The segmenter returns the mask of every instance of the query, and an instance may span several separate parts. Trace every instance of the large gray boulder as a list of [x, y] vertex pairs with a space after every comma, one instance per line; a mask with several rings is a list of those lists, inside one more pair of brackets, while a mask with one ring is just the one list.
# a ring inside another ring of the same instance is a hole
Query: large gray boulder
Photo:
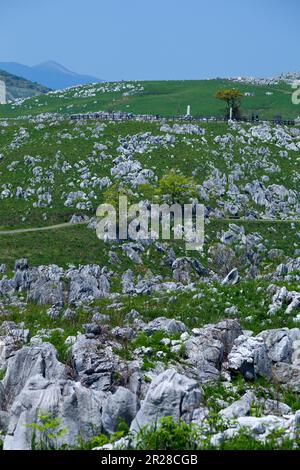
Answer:
[[60, 281], [49, 279], [45, 277], [41, 277], [30, 285], [30, 290], [28, 293], [28, 301], [32, 301], [37, 303], [41, 305], [63, 305], [65, 300], [63, 283]]
[[31, 272], [33, 271], [27, 270], [17, 270], [11, 282], [15, 291], [26, 291], [30, 289], [31, 284], [35, 281], [36, 281], [34, 273]]
[[194, 258], [188, 257], [184, 257], [180, 258], [177, 258], [172, 264], [173, 277], [177, 282], [188, 283], [190, 282], [190, 275], [194, 274], [198, 276], [205, 276], [209, 274], [209, 271], [203, 266], [202, 266], [200, 262]]
[[122, 282], [121, 280], [122, 285], [122, 289], [123, 293], [128, 294], [134, 293], [135, 289], [134, 280], [134, 274], [132, 270], [129, 269], [123, 273], [122, 278]]
[[28, 342], [29, 336], [29, 329], [24, 328], [24, 324], [18, 325], [11, 321], [6, 321], [1, 324], [0, 330], [0, 369], [2, 370], [6, 368], [7, 361], [13, 352], [21, 348], [24, 343]]
[[110, 283], [108, 278], [105, 274], [101, 274], [100, 278], [99, 279], [99, 289], [102, 297], [104, 298], [108, 296], [110, 292]]
[[[62, 380], [50, 380], [39, 374], [32, 377], [27, 381], [26, 385], [16, 398], [10, 409], [10, 415], [7, 433], [4, 440], [4, 450], [30, 450], [32, 445], [33, 431], [29, 425], [38, 422], [41, 414], [59, 418], [59, 429], [64, 429], [66, 433], [56, 440], [51, 439], [51, 444], [61, 448], [62, 445], [75, 446], [78, 442], [78, 437], [88, 440], [100, 433], [102, 429], [101, 410], [106, 398], [105, 394], [85, 388], [79, 383]], [[38, 431], [35, 440], [38, 446], [43, 437]]]
[[84, 386], [101, 391], [110, 391], [112, 386], [114, 374], [117, 372], [118, 376], [123, 370], [121, 362], [118, 356], [113, 352], [112, 347], [107, 344], [104, 344], [101, 339], [92, 338], [88, 338], [84, 335], [78, 335], [76, 341], [71, 350], [71, 355], [77, 380], [79, 380]]
[[300, 271], [300, 257], [296, 257], [298, 258], [292, 259], [287, 263], [288, 273], [299, 271]]
[[243, 331], [241, 326], [237, 320], [233, 319], [227, 319], [219, 322], [215, 324], [207, 325], [202, 329], [209, 333], [213, 336], [213, 338], [218, 340], [222, 342], [224, 346], [224, 353], [226, 358], [233, 346], [235, 339], [242, 335]]
[[238, 270], [235, 268], [233, 268], [223, 280], [222, 283], [222, 285], [233, 285], [237, 284], [240, 280], [240, 278]]
[[77, 275], [72, 278], [70, 285], [69, 300], [70, 304], [75, 304], [79, 302], [88, 302], [92, 300], [101, 298], [102, 296], [101, 292], [99, 288], [98, 280], [94, 277], [90, 275]]
[[121, 418], [123, 420], [130, 426], [139, 409], [139, 401], [136, 395], [129, 390], [123, 387], [118, 387], [115, 393], [109, 396], [106, 401], [103, 407], [102, 418], [102, 422], [104, 431], [110, 434], [114, 433], [117, 429], [118, 423]]
[[192, 412], [201, 405], [202, 395], [202, 391], [197, 382], [177, 373], [175, 369], [169, 369], [159, 375], [152, 381], [144, 401], [131, 426], [130, 431], [137, 432], [146, 425], [152, 425], [158, 422], [162, 417], [171, 416], [176, 420], [183, 418], [187, 420], [191, 419]]
[[110, 283], [108, 277], [106, 268], [102, 268], [98, 265], [85, 265], [77, 269], [73, 268], [66, 273], [67, 278], [70, 280], [69, 301], [72, 304], [85, 303], [90, 301], [108, 296], [110, 289]]
[[21, 259], [19, 259], [15, 261], [14, 271], [16, 271], [21, 270], [19, 271], [24, 271], [29, 269], [29, 264], [27, 259], [25, 258]]
[[7, 276], [3, 276], [3, 277], [0, 281], [0, 297], [8, 296], [12, 296], [14, 292], [14, 288], [12, 280], [8, 279], [8, 277]]
[[269, 415], [273, 415], [280, 416], [287, 415], [292, 413], [292, 409], [286, 404], [277, 400], [261, 398], [256, 401], [256, 402], [258, 406], [260, 406], [264, 413], [264, 414]]
[[267, 349], [268, 355], [273, 362], [283, 362], [290, 363], [291, 361], [293, 350], [293, 341], [291, 337], [287, 328], [267, 330], [260, 333], [256, 336], [263, 339], [266, 345]]
[[203, 331], [196, 336], [189, 339], [184, 343], [187, 362], [193, 370], [193, 373], [201, 383], [203, 383], [211, 380], [215, 380], [219, 378], [222, 361], [224, 357], [224, 344], [219, 340], [214, 338], [212, 334], [203, 330]]
[[193, 330], [194, 336], [189, 338], [184, 344], [187, 358], [187, 362], [193, 366], [193, 371], [201, 382], [218, 379], [219, 377], [222, 364], [226, 359], [233, 346], [235, 339], [242, 335], [242, 329], [238, 322], [230, 319], [222, 321], [217, 324], [207, 325], [202, 328]]
[[[39, 374], [46, 379], [50, 380], [55, 379], [61, 379], [66, 378], [67, 372], [65, 366], [57, 360], [56, 351], [52, 345], [44, 342], [42, 345], [30, 347], [26, 346], [16, 352], [13, 356], [8, 359], [6, 373], [3, 381], [6, 409], [12, 403], [25, 386], [27, 381], [32, 377]], [[4, 408], [3, 407], [0, 402], [0, 408]]]
[[249, 416], [252, 406], [256, 406], [260, 408], [261, 412], [265, 415], [271, 415], [281, 416], [291, 414], [291, 408], [287, 405], [277, 400], [268, 399], [262, 397], [258, 398], [253, 391], [249, 390], [238, 400], [234, 402], [229, 406], [220, 411], [219, 413], [222, 418], [229, 419], [235, 419], [240, 417]]
[[163, 331], [170, 335], [179, 333], [183, 333], [187, 331], [187, 327], [185, 326], [183, 322], [174, 319], [170, 319], [165, 317], [158, 317], [153, 320], [147, 324], [144, 328], [144, 329], [148, 334], [152, 334], [157, 331]]
[[238, 400], [234, 402], [229, 406], [220, 411], [220, 416], [225, 419], [233, 419], [239, 417], [248, 415], [250, 411], [252, 404], [255, 400], [255, 396], [253, 392], [249, 391], [248, 391]]
[[251, 337], [240, 335], [235, 341], [232, 349], [228, 356], [228, 369], [234, 373], [241, 373], [246, 380], [252, 380], [261, 376], [271, 378], [272, 374], [272, 366], [271, 361], [267, 353], [267, 347], [262, 337]]
[[300, 367], [295, 365], [289, 364], [282, 362], [277, 362], [273, 367], [273, 373], [274, 381], [291, 389], [300, 394]]

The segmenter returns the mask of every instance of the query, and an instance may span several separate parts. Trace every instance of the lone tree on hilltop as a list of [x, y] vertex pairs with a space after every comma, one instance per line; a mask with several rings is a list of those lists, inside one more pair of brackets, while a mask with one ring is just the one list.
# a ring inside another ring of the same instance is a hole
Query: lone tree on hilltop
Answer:
[[232, 119], [239, 119], [241, 115], [240, 108], [241, 104], [241, 100], [244, 95], [243, 93], [238, 90], [234, 89], [223, 89], [225, 90], [221, 90], [216, 93], [216, 98], [220, 100], [225, 101], [227, 104], [226, 118], [229, 119], [230, 117], [230, 109], [232, 109]]

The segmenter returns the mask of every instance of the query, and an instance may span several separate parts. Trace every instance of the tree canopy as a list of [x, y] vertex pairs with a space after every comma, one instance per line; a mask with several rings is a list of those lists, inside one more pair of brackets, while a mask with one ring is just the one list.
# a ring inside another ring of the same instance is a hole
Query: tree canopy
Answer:
[[230, 116], [230, 110], [232, 107], [232, 118], [237, 120], [240, 116], [240, 110], [241, 100], [244, 95], [243, 93], [236, 89], [225, 89], [218, 91], [216, 94], [216, 98], [220, 100], [225, 101], [227, 104], [227, 111], [226, 117], [229, 118]]

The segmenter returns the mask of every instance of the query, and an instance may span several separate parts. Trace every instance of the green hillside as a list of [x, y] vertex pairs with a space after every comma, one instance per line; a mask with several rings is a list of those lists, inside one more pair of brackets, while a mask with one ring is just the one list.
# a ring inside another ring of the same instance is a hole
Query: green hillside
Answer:
[[[201, 201], [215, 210], [223, 210], [223, 219], [232, 217], [231, 205], [235, 205], [236, 194], [231, 194], [229, 179], [239, 171], [236, 183], [241, 198], [246, 197], [246, 201], [239, 204], [238, 217], [243, 218], [254, 210], [257, 218], [269, 218], [264, 206], [260, 206], [244, 193], [244, 186], [254, 181], [261, 181], [268, 175], [267, 185], [279, 185], [284, 189], [296, 192], [296, 202], [289, 205], [289, 211], [283, 205], [270, 217], [282, 220], [283, 228], [277, 223], [278, 230], [285, 230], [284, 225], [291, 223], [285, 218], [299, 220], [296, 204], [297, 200], [300, 150], [290, 152], [288, 158], [280, 158], [280, 153], [285, 147], [285, 141], [277, 136], [275, 127], [271, 127], [272, 137], [269, 143], [259, 137], [255, 137], [250, 150], [246, 140], [241, 142], [241, 135], [253, 135], [261, 127], [247, 125], [238, 129], [230, 128], [227, 123], [205, 123], [202, 127], [205, 131], [204, 138], [187, 134], [176, 135], [173, 144], [167, 144], [166, 132], [162, 131], [160, 123], [131, 122], [109, 123], [93, 120], [78, 123], [61, 117], [37, 123], [34, 119], [22, 120], [22, 125], [17, 121], [10, 121], [0, 134], [0, 195], [1, 199], [0, 210], [1, 230], [47, 226], [68, 222], [73, 214], [83, 214], [92, 217], [100, 203], [105, 202], [105, 189], [92, 181], [108, 177], [111, 181], [123, 182], [113, 177], [114, 159], [118, 157], [120, 142], [124, 139], [129, 142], [133, 139], [146, 147], [142, 153], [134, 154], [140, 165], [153, 171], [155, 177], [151, 178], [151, 195], [155, 192], [161, 178], [173, 169], [187, 176], [194, 175], [195, 183], [217, 185], [219, 180], [226, 177], [226, 183], [220, 195], [213, 188], [209, 193], [209, 199]], [[99, 243], [93, 230], [83, 229], [77, 233], [84, 238], [70, 252], [60, 249], [60, 238], [72, 233], [68, 229], [41, 234], [42, 247], [37, 251], [37, 243], [32, 243], [33, 259], [41, 258], [66, 263], [70, 253], [72, 262], [96, 260]], [[13, 238], [6, 237], [0, 248], [0, 259], [7, 261], [25, 253], [30, 257], [28, 242], [37, 235], [15, 236], [19, 243], [15, 246]], [[297, 245], [288, 243], [286, 239], [279, 236], [278, 243], [291, 253]], [[71, 205], [66, 203], [69, 193], [82, 192]], [[144, 197], [143, 186], [135, 188], [135, 197], [137, 201]], [[285, 137], [297, 143], [299, 138], [286, 130]], [[220, 156], [229, 149], [232, 156], [228, 161]], [[224, 145], [221, 139], [227, 139], [230, 134], [234, 140]], [[162, 139], [160, 144], [150, 144], [151, 139]], [[86, 172], [90, 181], [85, 183], [81, 177]], [[256, 230], [261, 221], [249, 222]], [[85, 249], [89, 239], [92, 244], [90, 251]], [[105, 151], [97, 150], [99, 145]], [[212, 179], [214, 174], [220, 175]], [[48, 250], [44, 244], [49, 244]]]
[[[279, 135], [276, 126], [264, 127], [260, 125], [230, 126], [226, 123], [203, 123], [204, 136], [192, 135], [187, 129], [181, 134], [172, 134], [175, 139], [170, 142], [160, 123], [134, 122], [104, 123], [96, 119], [76, 123], [65, 117], [49, 117], [42, 119], [11, 120], [3, 126], [0, 135], [0, 242], [0, 261], [12, 269], [15, 259], [27, 257], [32, 265], [55, 264], [62, 266], [97, 263], [114, 267], [113, 289], [119, 293], [122, 273], [129, 268], [138, 276], [146, 274], [147, 270], [168, 280], [172, 279], [171, 267], [164, 260], [164, 253], [153, 243], [141, 255], [142, 263], [136, 263], [123, 251], [123, 243], [105, 243], [97, 238], [95, 230], [84, 225], [64, 226], [44, 231], [26, 232], [27, 230], [67, 223], [74, 214], [93, 218], [99, 204], [107, 201], [106, 188], [101, 187], [100, 180], [107, 178], [110, 184], [130, 186], [133, 192], [132, 203], [153, 196], [165, 174], [173, 170], [190, 177], [207, 192], [206, 196], [199, 190], [199, 201], [211, 208], [211, 217], [205, 227], [204, 255], [193, 252], [186, 252], [184, 242], [165, 241], [163, 249], [173, 249], [177, 257], [188, 255], [195, 257], [211, 269], [224, 272], [233, 264], [239, 266], [240, 273], [247, 273], [248, 265], [244, 257], [245, 245], [234, 243], [233, 259], [225, 261], [226, 267], [220, 267], [211, 250], [217, 249], [223, 233], [231, 229], [233, 223], [249, 237], [259, 272], [265, 274], [273, 272], [279, 263], [295, 255], [295, 250], [299, 249], [299, 190], [300, 150], [290, 150], [284, 159], [280, 153], [286, 149], [286, 142], [299, 144], [298, 133], [290, 128], [281, 128]], [[133, 161], [153, 172], [148, 185], [132, 186], [135, 176], [131, 174], [129, 183], [126, 174], [122, 176], [116, 164], [124, 146], [132, 146]], [[265, 191], [276, 190], [269, 203], [276, 205], [274, 215], [269, 215], [265, 206], [257, 204], [245, 190], [246, 185], [255, 181], [265, 182]], [[213, 305], [207, 296], [206, 307], [197, 318], [202, 324], [223, 318], [225, 305], [221, 297], [222, 309], [219, 304]], [[244, 325], [260, 331], [262, 322], [267, 321], [266, 310], [257, 306], [251, 321], [245, 320]], [[259, 283], [246, 287], [242, 317], [248, 318], [253, 312], [252, 291]], [[290, 317], [272, 316], [272, 326], [294, 325]], [[148, 301], [148, 318], [157, 317], [157, 307], [151, 295]], [[186, 320], [184, 308], [186, 301], [185, 297], [176, 307], [177, 317]], [[127, 309], [140, 308], [145, 299], [139, 296]], [[232, 219], [232, 206], [238, 205], [238, 219]], [[22, 233], [2, 234], [3, 230], [26, 230]], [[174, 316], [174, 311], [165, 304], [164, 314]], [[116, 266], [111, 258], [112, 249], [119, 261]], [[106, 312], [105, 300], [101, 305], [101, 311]], [[232, 294], [239, 296], [241, 285]], [[237, 193], [232, 192], [232, 177]], [[267, 143], [265, 135], [266, 129], [270, 133]], [[276, 194], [278, 187], [283, 195]], [[114, 321], [123, 322], [119, 316]], [[265, 297], [266, 285], [262, 284]], [[218, 218], [218, 210], [224, 215]], [[274, 256], [268, 255], [270, 249]]]
[[[174, 169], [188, 176], [194, 175], [197, 185], [211, 177], [212, 171], [216, 169], [227, 178], [237, 165], [242, 166], [243, 172], [239, 177], [237, 184], [241, 191], [246, 184], [252, 181], [259, 180], [268, 172], [268, 185], [273, 184], [281, 185], [296, 192], [299, 188], [297, 173], [300, 169], [299, 160], [300, 150], [291, 152], [290, 158], [279, 158], [279, 151], [285, 146], [274, 137], [269, 144], [256, 137], [251, 155], [241, 155], [241, 148], [249, 152], [247, 141], [241, 144], [239, 140], [239, 132], [229, 127], [227, 123], [205, 123], [201, 126], [205, 131], [204, 139], [186, 134], [174, 136], [175, 140], [173, 144], [149, 145], [143, 135], [147, 132], [162, 139], [166, 139], [166, 132], [161, 132], [161, 123], [134, 122], [102, 123], [96, 119], [79, 123], [63, 118], [58, 118], [38, 124], [33, 120], [23, 120], [21, 128], [18, 121], [9, 122], [0, 136], [0, 147], [3, 157], [0, 161], [0, 189], [7, 184], [13, 197], [3, 197], [0, 206], [1, 229], [55, 224], [66, 222], [76, 210], [74, 205], [68, 207], [64, 205], [64, 193], [81, 190], [80, 167], [88, 169], [96, 178], [111, 177], [113, 161], [119, 154], [120, 139], [140, 139], [141, 144], [145, 141], [147, 150], [137, 157], [143, 167], [151, 169], [159, 179], [170, 170]], [[224, 151], [221, 144], [214, 140], [219, 136], [226, 138], [229, 132], [238, 140], [232, 142], [232, 159], [228, 162], [219, 155]], [[52, 198], [51, 203], [35, 207], [39, 186], [51, 191]], [[86, 214], [93, 214], [99, 203], [103, 202], [103, 190], [97, 187], [88, 186], [86, 192], [94, 190], [96, 197], [92, 209]], [[247, 211], [255, 207], [259, 213], [264, 210], [250, 200], [239, 215], [244, 216]], [[270, 152], [262, 161], [260, 165], [256, 163], [258, 152], [267, 146]], [[25, 198], [15, 196], [18, 188], [31, 189], [32, 193]], [[98, 144], [107, 147], [105, 159], [101, 160], [101, 152], [96, 150]], [[217, 195], [212, 195], [209, 201], [210, 206], [218, 208]], [[229, 194], [221, 197], [223, 202], [234, 200]], [[268, 171], [268, 164], [271, 168], [276, 165], [276, 172]], [[152, 184], [152, 191], [158, 186], [154, 178]], [[34, 172], [36, 167], [40, 170], [36, 176]], [[250, 129], [250, 125], [245, 125], [245, 131]], [[61, 171], [62, 166], [66, 166], [66, 171]], [[42, 217], [47, 212], [46, 222]], [[28, 157], [33, 159], [32, 163], [27, 161]]]
[[[0, 107], [0, 117], [12, 117], [50, 112], [55, 112], [67, 114], [101, 111], [124, 111], [139, 114], [158, 114], [162, 116], [175, 115], [182, 115], [186, 113], [187, 105], [191, 105], [193, 116], [224, 116], [224, 104], [216, 99], [215, 95], [218, 90], [225, 88], [234, 87], [245, 93], [248, 92], [254, 96], [245, 96], [242, 103], [242, 114], [249, 117], [253, 113], [258, 113], [261, 119], [271, 119], [280, 114], [285, 119], [296, 118], [300, 113], [298, 106], [292, 104], [291, 98], [292, 90], [290, 86], [283, 82], [277, 85], [271, 85], [265, 86], [231, 82], [227, 80], [215, 79], [216, 80], [127, 82], [86, 85], [52, 93], [27, 100], [21, 105], [8, 105]], [[271, 91], [272, 95], [265, 95]]]
[[5, 82], [6, 85], [7, 101], [11, 101], [20, 98], [22, 99], [28, 97], [33, 97], [42, 94], [47, 93], [50, 89], [37, 83], [32, 82], [26, 79], [14, 75], [0, 69], [0, 80]]

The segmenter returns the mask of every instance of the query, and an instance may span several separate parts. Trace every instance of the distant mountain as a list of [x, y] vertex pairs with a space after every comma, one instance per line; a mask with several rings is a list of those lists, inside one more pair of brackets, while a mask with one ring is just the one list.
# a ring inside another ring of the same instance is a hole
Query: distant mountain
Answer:
[[56, 62], [52, 61], [48, 61], [34, 66], [28, 66], [14, 62], [0, 62], [0, 68], [12, 74], [25, 78], [34, 82], [37, 82], [47, 87], [54, 89], [62, 89], [67, 87], [90, 83], [99, 83], [105, 81], [92, 76], [78, 74], [69, 70]]
[[51, 90], [44, 86], [12, 74], [5, 71], [0, 68], [0, 80], [5, 82], [6, 88], [6, 101], [11, 101], [17, 98], [23, 98], [35, 96], [46, 93]]

